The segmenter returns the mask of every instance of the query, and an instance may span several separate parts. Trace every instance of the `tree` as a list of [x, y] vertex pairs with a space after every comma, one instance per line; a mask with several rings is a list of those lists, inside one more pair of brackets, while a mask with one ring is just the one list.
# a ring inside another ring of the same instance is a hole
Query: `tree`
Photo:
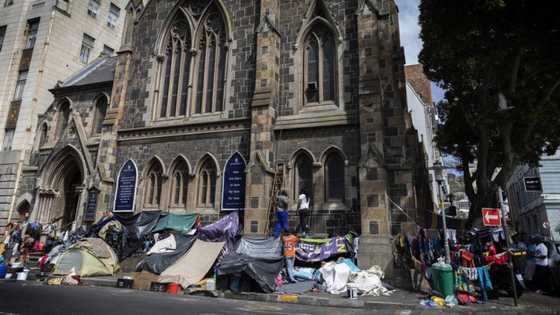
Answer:
[[[551, 1], [505, 0], [473, 0], [469, 1], [421, 0], [420, 11], [421, 37], [425, 44], [419, 58], [428, 77], [446, 91], [444, 100], [437, 105], [442, 113], [443, 126], [438, 131], [436, 141], [442, 150], [459, 158], [464, 175], [465, 191], [471, 202], [471, 222], [480, 218], [482, 206], [495, 206], [497, 187], [504, 188], [516, 166], [523, 163], [536, 165], [543, 154], [553, 154], [559, 146], [560, 136], [560, 22]], [[475, 162], [476, 168], [473, 172], [468, 166]]]

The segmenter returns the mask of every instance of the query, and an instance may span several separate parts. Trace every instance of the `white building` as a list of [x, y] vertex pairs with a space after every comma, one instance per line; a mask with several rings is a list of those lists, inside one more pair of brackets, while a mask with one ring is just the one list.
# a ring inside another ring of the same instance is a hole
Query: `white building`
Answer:
[[48, 91], [62, 80], [79, 70], [102, 54], [113, 54], [119, 46], [124, 22], [124, 10], [128, 0], [0, 0], [0, 170], [0, 234], [18, 202], [14, 196], [20, 185], [18, 178], [24, 161], [32, 147], [38, 115], [43, 113], [53, 100], [53, 95]]

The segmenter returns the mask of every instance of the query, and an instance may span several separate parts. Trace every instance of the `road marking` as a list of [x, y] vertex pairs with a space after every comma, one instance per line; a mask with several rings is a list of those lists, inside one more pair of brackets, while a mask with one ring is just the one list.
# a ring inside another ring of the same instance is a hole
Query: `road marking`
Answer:
[[413, 312], [410, 310], [401, 310], [399, 314], [400, 315], [409, 315]]

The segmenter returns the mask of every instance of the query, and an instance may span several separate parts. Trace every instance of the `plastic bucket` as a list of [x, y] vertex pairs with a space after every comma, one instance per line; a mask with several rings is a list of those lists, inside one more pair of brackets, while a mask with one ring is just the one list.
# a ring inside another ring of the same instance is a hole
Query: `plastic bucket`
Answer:
[[215, 279], [208, 279], [206, 284], [206, 288], [208, 291], [212, 291], [216, 290], [216, 284]]
[[17, 280], [20, 281], [26, 281], [28, 276], [29, 271], [28, 269], [24, 269], [22, 272], [18, 272], [17, 275]]
[[167, 292], [170, 294], [178, 294], [180, 292], [181, 288], [181, 286], [177, 283], [169, 283], [167, 286]]
[[347, 297], [350, 299], [357, 299], [358, 297], [358, 289], [357, 287], [348, 285], [347, 288]]

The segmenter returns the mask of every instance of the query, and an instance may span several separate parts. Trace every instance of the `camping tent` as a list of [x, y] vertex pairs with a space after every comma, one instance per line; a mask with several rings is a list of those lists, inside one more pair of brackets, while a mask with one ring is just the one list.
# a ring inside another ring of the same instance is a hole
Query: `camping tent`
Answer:
[[61, 254], [57, 260], [53, 273], [55, 275], [65, 275], [69, 274], [73, 271], [82, 277], [112, 275], [118, 270], [118, 259], [112, 248], [101, 239], [97, 238], [86, 238], [74, 244]]
[[194, 284], [203, 279], [211, 268], [224, 247], [225, 242], [207, 242], [199, 240], [196, 240], [193, 245], [186, 254], [160, 274], [159, 282], [173, 282], [180, 283], [183, 288], [186, 288], [190, 285]]

